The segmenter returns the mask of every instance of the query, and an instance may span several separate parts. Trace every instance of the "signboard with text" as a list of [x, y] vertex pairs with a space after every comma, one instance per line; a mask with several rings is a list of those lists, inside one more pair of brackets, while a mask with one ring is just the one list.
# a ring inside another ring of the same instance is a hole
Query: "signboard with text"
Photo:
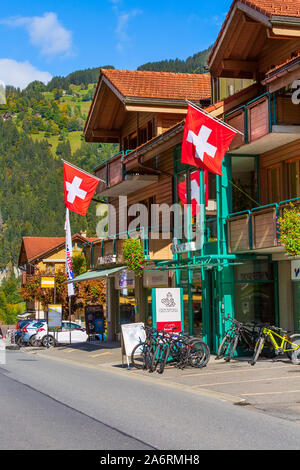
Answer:
[[152, 298], [153, 320], [153, 326], [158, 329], [168, 332], [179, 332], [184, 330], [183, 298], [183, 292], [182, 288], [157, 288], [152, 290]]

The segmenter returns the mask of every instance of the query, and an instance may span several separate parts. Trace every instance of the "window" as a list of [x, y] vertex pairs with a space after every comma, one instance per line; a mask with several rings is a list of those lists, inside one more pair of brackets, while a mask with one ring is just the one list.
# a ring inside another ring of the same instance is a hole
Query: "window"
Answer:
[[135, 133], [130, 134], [129, 139], [129, 149], [133, 150], [134, 149], [137, 147], [137, 132], [133, 132]]
[[147, 126], [145, 126], [139, 129], [139, 145], [140, 145], [144, 144], [147, 140]]
[[280, 200], [280, 181], [281, 167], [279, 163], [278, 165], [274, 165], [274, 166], [267, 169], [267, 174], [268, 196], [268, 202], [271, 203], [276, 202]]
[[300, 170], [299, 172], [300, 164], [300, 159], [296, 159], [287, 162], [287, 169], [288, 191], [288, 198], [291, 199], [300, 196]]

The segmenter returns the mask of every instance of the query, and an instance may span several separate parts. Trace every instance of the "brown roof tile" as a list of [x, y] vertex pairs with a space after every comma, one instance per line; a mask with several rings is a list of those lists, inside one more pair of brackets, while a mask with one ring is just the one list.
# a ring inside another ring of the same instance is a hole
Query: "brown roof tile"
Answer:
[[228, 21], [231, 14], [235, 6], [238, 2], [242, 3], [266, 16], [270, 19], [273, 15], [278, 16], [295, 17], [300, 18], [300, 0], [234, 0], [227, 15], [213, 47], [210, 53], [208, 61], [209, 62], [214, 52]]
[[187, 99], [192, 100], [200, 100], [210, 98], [211, 92], [211, 85], [210, 74], [199, 74], [177, 73], [162, 72], [140, 71], [101, 69], [101, 74], [106, 77], [123, 97], [150, 98], [183, 100]]
[[[23, 244], [27, 259], [30, 261], [36, 259], [42, 255], [51, 251], [57, 248], [65, 243], [65, 237], [23, 237]], [[80, 239], [84, 242], [93, 241], [97, 238], [86, 238], [78, 234], [74, 234], [72, 237], [73, 240]]]

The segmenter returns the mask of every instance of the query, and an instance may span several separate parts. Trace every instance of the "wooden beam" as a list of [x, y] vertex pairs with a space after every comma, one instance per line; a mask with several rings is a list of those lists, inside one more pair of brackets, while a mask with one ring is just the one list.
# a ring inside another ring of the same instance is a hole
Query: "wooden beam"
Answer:
[[126, 111], [131, 112], [147, 112], [152, 113], [150, 112], [158, 113], [179, 114], [186, 115], [187, 113], [187, 104], [185, 108], [171, 107], [163, 107], [139, 105], [126, 105]]
[[232, 70], [246, 72], [252, 72], [254, 73], [257, 69], [258, 65], [256, 61], [249, 61], [237, 60], [229, 59], [226, 59], [222, 60], [222, 66], [224, 70]]
[[95, 128], [92, 132], [92, 137], [99, 138], [103, 137], [108, 138], [120, 138], [120, 131], [118, 130], [97, 129], [96, 130]]
[[288, 28], [281, 26], [277, 26], [272, 28], [272, 32], [271, 30], [268, 35], [270, 39], [289, 39], [300, 38], [300, 29], [294, 29]]

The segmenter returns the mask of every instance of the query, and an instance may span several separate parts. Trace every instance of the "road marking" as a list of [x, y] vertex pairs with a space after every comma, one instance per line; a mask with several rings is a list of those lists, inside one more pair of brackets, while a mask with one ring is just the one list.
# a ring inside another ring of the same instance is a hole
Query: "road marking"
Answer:
[[110, 352], [101, 352], [103, 353], [99, 353], [87, 356], [93, 358], [101, 356], [113, 354]]
[[300, 377], [295, 377], [286, 376], [282, 377], [266, 377], [259, 379], [244, 380], [236, 381], [225, 382], [209, 383], [191, 386], [194, 388], [199, 387], [204, 387], [220, 385], [240, 384], [243, 383], [262, 382], [273, 380], [284, 380], [291, 379], [295, 380], [296, 378], [300, 379]]
[[268, 395], [273, 395], [277, 394], [277, 395], [281, 394], [285, 394], [290, 393], [288, 394], [295, 393], [299, 393], [300, 391], [300, 390], [290, 390], [286, 391], [282, 391], [274, 392], [276, 391], [270, 392], [262, 392], [249, 394], [245, 393], [244, 394], [240, 394], [240, 396], [251, 396]]
[[[245, 369], [240, 369], [232, 370], [234, 369], [220, 371], [204, 372], [196, 373], [182, 374], [181, 378], [182, 377], [187, 377], [200, 376], [205, 377], [211, 375], [223, 374], [236, 373], [246, 372], [253, 371], [260, 371], [269, 370], [269, 371], [273, 369], [277, 370], [279, 369], [288, 368], [292, 367], [290, 365], [282, 366], [274, 367], [276, 366], [262, 367], [254, 367], [249, 365], [249, 368]], [[174, 379], [174, 377], [164, 377], [167, 379]]]

